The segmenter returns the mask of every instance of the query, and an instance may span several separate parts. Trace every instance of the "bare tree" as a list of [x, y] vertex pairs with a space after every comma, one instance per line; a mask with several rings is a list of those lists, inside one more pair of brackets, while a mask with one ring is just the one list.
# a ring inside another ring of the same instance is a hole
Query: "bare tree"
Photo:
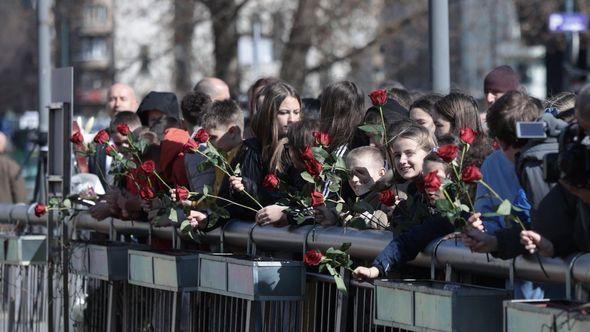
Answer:
[[174, 0], [174, 20], [172, 21], [174, 36], [173, 48], [175, 68], [174, 72], [175, 90], [183, 93], [191, 90], [192, 86], [190, 71], [192, 67], [191, 64], [192, 60], [191, 51], [191, 43], [193, 38], [194, 24], [195, 1], [191, 0]]

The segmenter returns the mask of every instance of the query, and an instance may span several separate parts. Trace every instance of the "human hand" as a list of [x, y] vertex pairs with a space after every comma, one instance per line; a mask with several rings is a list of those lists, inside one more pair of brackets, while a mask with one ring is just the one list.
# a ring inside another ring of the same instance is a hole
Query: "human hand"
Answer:
[[[175, 188], [171, 188], [169, 191], [171, 198], [173, 202], [177, 202], [178, 196], [177, 198], [176, 190]], [[187, 207], [191, 207], [191, 203], [193, 203], [189, 200], [183, 200], [179, 203], [181, 203], [181, 205]]]
[[205, 228], [206, 224], [206, 223], [202, 222], [207, 219], [207, 215], [205, 213], [198, 211], [194, 210], [190, 210], [188, 218], [190, 224], [193, 228], [197, 228], [201, 229]]
[[470, 217], [468, 218], [467, 222], [467, 226], [470, 228], [478, 230], [482, 232], [484, 231], [484, 228], [482, 220], [480, 219], [481, 215], [481, 213], [472, 213]]
[[368, 268], [367, 267], [359, 266], [352, 273], [352, 277], [360, 281], [371, 280], [379, 277], [379, 271], [376, 267], [372, 267]]
[[554, 250], [552, 242], [548, 240], [538, 233], [534, 231], [525, 230], [520, 233], [521, 242], [527, 251], [532, 254], [538, 251], [539, 254], [546, 257], [552, 257], [554, 253]]
[[465, 246], [470, 248], [472, 252], [485, 253], [489, 253], [497, 249], [497, 240], [496, 236], [486, 233], [478, 229], [472, 228], [467, 228], [461, 235], [461, 239]]
[[328, 226], [335, 225], [337, 221], [337, 218], [335, 213], [333, 213], [331, 209], [325, 206], [319, 206], [314, 208], [314, 217], [317, 223], [318, 223], [323, 226]]
[[244, 185], [243, 184], [242, 177], [230, 176], [229, 179], [230, 187], [234, 190], [238, 192], [244, 191], [245, 189]]
[[287, 207], [278, 205], [270, 205], [259, 210], [256, 215], [256, 223], [263, 226], [269, 224], [273, 224], [279, 226], [286, 223], [286, 215], [282, 212], [287, 209]]

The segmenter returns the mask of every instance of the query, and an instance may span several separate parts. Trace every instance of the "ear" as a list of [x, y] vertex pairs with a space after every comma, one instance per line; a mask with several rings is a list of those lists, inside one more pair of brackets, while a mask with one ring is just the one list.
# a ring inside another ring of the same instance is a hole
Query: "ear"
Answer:
[[382, 177], [386, 174], [386, 172], [385, 168], [381, 168], [378, 173], [379, 176]]

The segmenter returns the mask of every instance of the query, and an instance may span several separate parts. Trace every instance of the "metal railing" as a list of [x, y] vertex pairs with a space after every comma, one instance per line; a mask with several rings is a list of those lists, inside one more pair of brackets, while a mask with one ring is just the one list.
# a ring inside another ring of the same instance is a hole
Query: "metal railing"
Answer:
[[[71, 330], [90, 331], [124, 330], [129, 331], [166, 331], [177, 315], [181, 318], [178, 326], [187, 331], [391, 331], [394, 329], [373, 325], [373, 290], [371, 284], [347, 280], [349, 292], [345, 295], [337, 291], [332, 278], [326, 275], [308, 272], [305, 301], [291, 302], [255, 302], [224, 296], [199, 292], [178, 293], [178, 297], [172, 292], [131, 285], [124, 282], [118, 282], [117, 291], [109, 291], [114, 283], [69, 273], [69, 325]], [[376, 257], [394, 236], [389, 232], [336, 227], [256, 227], [252, 230], [252, 222], [234, 220], [202, 237], [203, 242], [243, 249], [252, 241], [259, 251], [301, 253], [310, 248], [325, 250], [349, 241], [352, 245], [349, 253], [356, 259], [367, 261]], [[483, 254], [472, 253], [459, 242], [452, 240], [437, 240], [432, 243], [410, 264], [431, 269], [444, 268], [447, 279], [456, 271], [502, 278], [517, 277], [522, 279], [562, 283], [570, 290], [575, 283], [590, 283], [590, 255], [582, 254], [573, 256], [568, 259], [542, 259], [546, 276], [535, 257], [519, 257], [513, 260], [499, 260]], [[46, 315], [42, 299], [47, 293], [44, 268], [0, 265], [3, 272], [2, 284], [3, 301], [0, 310], [2, 316], [0, 329], [8, 331], [44, 330]], [[168, 239], [177, 244], [181, 242], [182, 237], [174, 227], [153, 227], [148, 223], [113, 220], [96, 221], [83, 211], [69, 221], [71, 231], [92, 230], [116, 238], [123, 233]], [[32, 213], [32, 205], [0, 205], [0, 223], [27, 226], [44, 226], [47, 221], [46, 216], [37, 219]], [[61, 307], [59, 281], [61, 277], [59, 269], [55, 273], [55, 321], [60, 323]], [[251, 305], [257, 305], [256, 317], [247, 317]], [[180, 313], [173, 313], [175, 301], [179, 301]], [[26, 283], [16, 275], [27, 273]], [[115, 325], [110, 325], [114, 315], [119, 315]], [[8, 292], [9, 285], [19, 285]], [[119, 309], [112, 313], [114, 305]]]

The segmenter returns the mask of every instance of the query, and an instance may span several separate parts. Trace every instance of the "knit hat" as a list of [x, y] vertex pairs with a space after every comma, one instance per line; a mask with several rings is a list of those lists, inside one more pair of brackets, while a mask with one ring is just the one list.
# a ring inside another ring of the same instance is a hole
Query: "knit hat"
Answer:
[[514, 90], [517, 90], [520, 84], [520, 80], [519, 76], [511, 67], [506, 65], [502, 65], [494, 69], [487, 74], [484, 80], [484, 93], [488, 93], [490, 91], [498, 92], [502, 92], [502, 93]]

